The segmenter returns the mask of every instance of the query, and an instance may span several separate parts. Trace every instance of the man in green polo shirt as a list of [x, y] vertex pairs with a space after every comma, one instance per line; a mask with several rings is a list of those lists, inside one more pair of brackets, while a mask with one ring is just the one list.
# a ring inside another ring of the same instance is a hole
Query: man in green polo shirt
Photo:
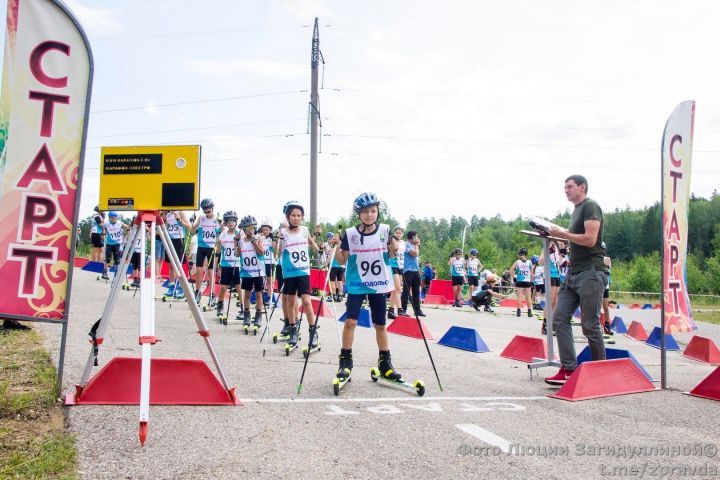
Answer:
[[549, 235], [569, 240], [571, 245], [570, 264], [568, 275], [559, 292], [553, 316], [553, 325], [556, 332], [561, 364], [560, 371], [555, 375], [545, 379], [546, 383], [553, 385], [563, 385], [577, 367], [575, 348], [570, 321], [573, 314], [579, 306], [581, 310], [581, 323], [583, 334], [587, 337], [592, 361], [606, 359], [602, 330], [599, 323], [603, 294], [607, 281], [608, 272], [604, 260], [604, 251], [601, 246], [603, 229], [603, 215], [600, 206], [593, 200], [587, 197], [588, 186], [587, 179], [580, 175], [572, 175], [565, 180], [565, 192], [567, 199], [575, 205], [569, 229], [557, 228], [550, 229]]

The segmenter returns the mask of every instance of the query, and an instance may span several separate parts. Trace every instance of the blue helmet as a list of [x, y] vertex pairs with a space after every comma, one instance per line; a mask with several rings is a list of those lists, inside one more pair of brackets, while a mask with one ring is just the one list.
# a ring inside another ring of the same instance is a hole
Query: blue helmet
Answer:
[[325, 236], [328, 240], [333, 238], [334, 236], [335, 235], [331, 232], [327, 232]]
[[295, 208], [299, 208], [302, 213], [304, 217], [304, 209], [302, 205], [301, 205], [299, 201], [292, 200], [288, 202], [283, 206], [283, 214], [287, 217], [292, 209]]
[[362, 209], [371, 207], [372, 206], [380, 204], [380, 199], [373, 193], [365, 192], [356, 197], [353, 204], [353, 209], [355, 213], [359, 213]]
[[533, 265], [537, 265], [539, 260], [539, 257], [537, 255], [533, 255], [531, 258], [531, 262]]
[[472, 249], [471, 249], [469, 253], [472, 255], [478, 255], [478, 250], [474, 248]]
[[108, 213], [108, 217], [111, 218], [116, 218], [118, 217], [118, 213], [114, 211], [111, 211]]

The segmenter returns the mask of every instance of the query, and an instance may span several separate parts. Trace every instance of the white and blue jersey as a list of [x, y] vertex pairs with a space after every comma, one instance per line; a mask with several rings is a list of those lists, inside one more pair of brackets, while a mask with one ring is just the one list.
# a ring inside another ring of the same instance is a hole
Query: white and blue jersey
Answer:
[[609, 290], [611, 283], [611, 267], [608, 267], [608, 270], [607, 283], [605, 287], [606, 290]]
[[403, 240], [396, 240], [397, 249], [396, 254], [390, 260], [390, 265], [391, 267], [400, 269], [402, 271], [404, 267], [404, 262], [406, 242]]
[[207, 218], [207, 216], [201, 216], [198, 225], [196, 232], [198, 244], [198, 248], [213, 248], [215, 245], [219, 231], [217, 220], [216, 218]]
[[97, 215], [93, 218], [91, 225], [91, 233], [96, 234], [102, 234], [103, 230], [103, 226], [99, 225], [101, 224], [99, 223], [103, 221], [102, 216], [98, 215]]
[[180, 222], [171, 211], [166, 216], [166, 224], [169, 235], [172, 239], [184, 239], [185, 229]]
[[541, 266], [536, 266], [534, 270], [533, 279], [533, 283], [536, 285], [540, 285], [544, 284], [544, 274], [543, 267]]
[[235, 236], [241, 232], [237, 227], [234, 231], [225, 230], [219, 234], [219, 245], [221, 249], [220, 260], [220, 267], [233, 267], [237, 266], [237, 258], [236, 251]]
[[261, 237], [264, 253], [264, 263], [267, 265], [273, 265], [275, 261], [274, 258], [274, 254], [273, 241], [271, 236], [266, 236], [262, 235]]
[[554, 253], [550, 254], [550, 273], [551, 279], [554, 278], [560, 279], [560, 273], [558, 265], [559, 260], [558, 255], [557, 253]]
[[517, 259], [515, 271], [516, 281], [519, 282], [531, 282], [531, 270], [532, 264], [530, 260], [521, 261]]
[[479, 271], [480, 262], [478, 258], [472, 258], [468, 261], [467, 266], [467, 272], [469, 277], [478, 277]]
[[390, 226], [380, 223], [372, 234], [362, 234], [356, 226], [347, 230], [342, 240], [341, 249], [348, 251], [346, 287], [349, 294], [361, 295], [366, 294], [384, 294], [394, 290], [388, 247], [388, 242], [390, 238]]
[[107, 233], [105, 240], [106, 240], [106, 245], [110, 246], [114, 245], [118, 245], [123, 243], [123, 235], [122, 222], [118, 221], [114, 223], [110, 221], [105, 224], [105, 229]]
[[466, 272], [466, 267], [465, 260], [462, 258], [458, 259], [453, 256], [450, 267], [450, 275], [456, 277], [464, 277]]
[[289, 229], [285, 228], [281, 229], [281, 235], [282, 239], [281, 244], [281, 254], [280, 258], [283, 275], [284, 278], [289, 278], [310, 275], [310, 261], [308, 252], [309, 244], [309, 233], [308, 228], [304, 226], [299, 226], [296, 233], [291, 233]]
[[241, 256], [240, 260], [241, 266], [240, 277], [244, 278], [261, 277], [265, 276], [265, 259], [264, 254], [257, 252], [255, 246], [251, 241], [254, 240], [261, 243], [261, 240], [255, 235], [250, 241], [244, 236], [238, 242]]

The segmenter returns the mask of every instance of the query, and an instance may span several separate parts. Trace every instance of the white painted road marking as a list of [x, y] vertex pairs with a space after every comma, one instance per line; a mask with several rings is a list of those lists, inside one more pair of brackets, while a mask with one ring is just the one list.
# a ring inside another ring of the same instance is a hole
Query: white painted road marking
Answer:
[[482, 441], [483, 442], [493, 446], [499, 447], [503, 453], [508, 453], [510, 448], [511, 443], [507, 440], [493, 433], [474, 424], [458, 424], [454, 426], [464, 432]]
[[521, 401], [548, 400], [548, 397], [543, 396], [529, 397], [434, 397], [421, 397], [405, 396], [403, 397], [388, 397], [366, 398], [339, 398], [335, 397], [323, 398], [296, 398], [242, 399], [239, 400], [243, 403], [352, 403], [375, 402], [393, 402], [424, 401], [428, 402], [433, 401]]

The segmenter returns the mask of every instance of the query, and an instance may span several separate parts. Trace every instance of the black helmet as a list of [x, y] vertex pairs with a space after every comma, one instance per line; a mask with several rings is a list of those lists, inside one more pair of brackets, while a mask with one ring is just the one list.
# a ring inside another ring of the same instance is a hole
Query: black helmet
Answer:
[[97, 205], [94, 207], [94, 211], [99, 213], [100, 212], [99, 205]]
[[462, 254], [462, 250], [460, 248], [456, 248], [453, 253], [455, 255], [460, 255]]
[[287, 217], [292, 209], [295, 208], [299, 208], [302, 213], [304, 217], [304, 209], [302, 205], [301, 205], [299, 201], [291, 200], [284, 205], [283, 210], [283, 214]]
[[519, 248], [518, 255], [523, 255], [527, 256], [528, 252], [528, 249], [525, 247]]
[[256, 226], [257, 222], [254, 216], [248, 215], [244, 217], [243, 217], [240, 223], [240, 228], [245, 228], [249, 226]]
[[373, 193], [368, 192], [364, 192], [356, 197], [353, 203], [353, 209], [355, 213], [359, 213], [362, 209], [370, 207], [375, 205], [379, 205], [380, 201], [378, 197]]
[[238, 217], [237, 213], [233, 210], [229, 210], [223, 214], [223, 221], [226, 223], [233, 221], [237, 224]]
[[212, 199], [206, 198], [201, 200], [200, 205], [201, 209], [205, 210], [214, 208], [214, 203]]

